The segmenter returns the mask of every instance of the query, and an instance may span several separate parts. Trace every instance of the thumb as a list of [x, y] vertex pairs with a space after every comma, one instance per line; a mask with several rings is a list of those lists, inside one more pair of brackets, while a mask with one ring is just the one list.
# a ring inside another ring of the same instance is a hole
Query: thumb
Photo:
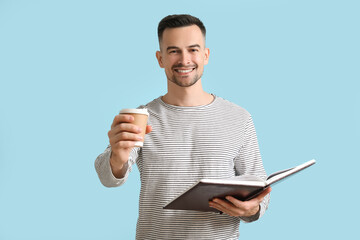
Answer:
[[147, 125], [146, 128], [146, 134], [150, 133], [152, 131], [152, 127], [149, 125]]
[[258, 195], [260, 196], [256, 197], [262, 201], [263, 198], [272, 191], [272, 189], [270, 186], [267, 188], [260, 194]]

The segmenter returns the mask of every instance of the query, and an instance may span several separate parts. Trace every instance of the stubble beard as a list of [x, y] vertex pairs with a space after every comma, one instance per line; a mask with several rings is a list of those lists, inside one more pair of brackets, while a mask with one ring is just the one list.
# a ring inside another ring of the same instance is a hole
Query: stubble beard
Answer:
[[185, 82], [183, 81], [174, 76], [170, 79], [168, 80], [170, 81], [181, 87], [190, 87], [197, 83], [197, 81], [202, 77], [200, 76], [199, 78], [199, 75], [195, 75], [191, 81], [187, 82], [189, 81]]
[[[197, 83], [200, 78], [201, 80], [202, 74], [201, 72], [200, 76], [197, 72], [195, 75], [190, 81], [189, 81], [185, 79], [189, 77], [177, 77], [173, 75], [170, 79], [168, 76], [168, 80], [172, 82], [181, 87], [190, 87]], [[194, 71], [197, 70], [197, 65], [194, 70]]]

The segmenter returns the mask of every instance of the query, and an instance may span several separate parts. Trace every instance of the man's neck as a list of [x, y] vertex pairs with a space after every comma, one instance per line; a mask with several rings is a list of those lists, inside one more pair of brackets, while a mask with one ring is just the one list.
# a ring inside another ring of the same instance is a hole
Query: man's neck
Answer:
[[181, 87], [169, 81], [168, 82], [168, 93], [163, 96], [162, 99], [164, 102], [171, 105], [188, 107], [195, 106], [200, 106], [209, 104], [214, 100], [214, 96], [204, 91], [201, 84], [201, 78], [197, 83], [190, 87]]

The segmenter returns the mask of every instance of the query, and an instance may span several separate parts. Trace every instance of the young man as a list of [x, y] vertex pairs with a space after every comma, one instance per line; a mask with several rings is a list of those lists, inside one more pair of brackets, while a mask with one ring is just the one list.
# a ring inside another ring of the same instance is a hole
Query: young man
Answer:
[[134, 147], [134, 143], [139, 140], [140, 129], [132, 124], [133, 117], [129, 115], [116, 115], [108, 133], [110, 145], [95, 161], [95, 166], [101, 182], [108, 187], [115, 187], [124, 183], [134, 163], [138, 165], [141, 178], [141, 188], [136, 239], [239, 239], [239, 219], [248, 222], [254, 221], [264, 214], [268, 204], [270, 189], [252, 200], [243, 202], [229, 196], [225, 200], [215, 199], [209, 202], [210, 206], [223, 212], [224, 214], [205, 212], [174, 210], [164, 210], [163, 206], [200, 178], [223, 178], [246, 174], [256, 175], [265, 179], [266, 177], [258, 147], [257, 139], [251, 115], [244, 109], [228, 101], [203, 91], [201, 79], [204, 67], [208, 63], [210, 51], [205, 46], [206, 29], [199, 19], [189, 15], [173, 15], [165, 17], [159, 24], [158, 32], [160, 51], [156, 52], [156, 57], [161, 68], [164, 68], [167, 79], [168, 91], [164, 96], [160, 97], [145, 105], [150, 114], [143, 148]]

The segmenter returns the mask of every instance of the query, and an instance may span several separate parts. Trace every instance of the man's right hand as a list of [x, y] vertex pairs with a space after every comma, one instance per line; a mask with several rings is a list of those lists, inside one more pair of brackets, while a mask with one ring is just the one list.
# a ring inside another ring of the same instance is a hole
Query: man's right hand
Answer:
[[[135, 146], [135, 142], [143, 140], [140, 134], [142, 130], [137, 126], [133, 124], [134, 119], [133, 115], [121, 114], [115, 116], [109, 132], [108, 133], [109, 140], [111, 147], [112, 151], [110, 159], [110, 163], [114, 176], [118, 178], [122, 178], [125, 173], [123, 168], [125, 164], [128, 160], [131, 150]], [[150, 133], [152, 130], [151, 126], [146, 126], [146, 133]]]

